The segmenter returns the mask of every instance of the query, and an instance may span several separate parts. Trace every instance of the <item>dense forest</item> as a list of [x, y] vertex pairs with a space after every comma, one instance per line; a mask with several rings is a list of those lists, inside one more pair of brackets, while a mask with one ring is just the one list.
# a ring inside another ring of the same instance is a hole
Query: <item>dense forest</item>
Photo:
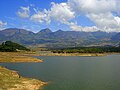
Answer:
[[19, 43], [15, 43], [11, 41], [5, 41], [7, 42], [3, 42], [0, 46], [0, 52], [16, 52], [22, 50], [29, 51], [29, 49], [27, 49], [27, 48], [23, 46], [18, 44]]
[[112, 52], [119, 53], [120, 51], [120, 47], [76, 47], [74, 48], [70, 48], [58, 49], [54, 50], [56, 49], [52, 50], [50, 50], [54, 53], [114, 53]]

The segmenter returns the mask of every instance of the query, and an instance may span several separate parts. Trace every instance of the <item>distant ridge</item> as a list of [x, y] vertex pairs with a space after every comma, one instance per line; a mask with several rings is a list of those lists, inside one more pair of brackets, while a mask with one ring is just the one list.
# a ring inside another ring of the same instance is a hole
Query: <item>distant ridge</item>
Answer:
[[97, 45], [101, 46], [106, 45], [112, 45], [110, 41], [111, 41], [111, 37], [112, 38], [117, 34], [114, 32], [109, 33], [100, 31], [93, 32], [89, 32], [73, 31], [66, 31], [60, 30], [53, 32], [48, 28], [40, 30], [38, 33], [35, 33], [24, 29], [14, 28], [9, 28], [7, 29], [1, 30], [0, 33], [0, 42], [2, 43], [4, 41], [13, 41], [21, 44], [28, 45], [34, 45], [39, 44], [37, 45], [42, 44], [46, 46], [44, 47], [68, 47], [85, 46], [95, 46]]
[[120, 41], [120, 33], [118, 33], [111, 38], [113, 41]]

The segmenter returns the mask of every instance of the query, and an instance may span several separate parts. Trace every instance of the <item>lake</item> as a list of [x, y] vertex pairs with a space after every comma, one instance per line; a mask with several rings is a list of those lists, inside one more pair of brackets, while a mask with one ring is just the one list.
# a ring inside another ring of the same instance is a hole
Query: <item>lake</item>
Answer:
[[44, 62], [42, 63], [0, 63], [1, 66], [4, 66], [10, 69], [18, 71], [22, 76], [27, 77], [39, 79], [48, 82], [48, 81], [50, 82], [46, 87], [45, 85], [44, 90], [120, 90], [120, 55], [109, 55], [111, 56], [97, 57], [81, 57], [77, 56], [73, 57], [73, 56], [66, 57], [60, 56], [44, 56], [36, 57], [44, 60]]

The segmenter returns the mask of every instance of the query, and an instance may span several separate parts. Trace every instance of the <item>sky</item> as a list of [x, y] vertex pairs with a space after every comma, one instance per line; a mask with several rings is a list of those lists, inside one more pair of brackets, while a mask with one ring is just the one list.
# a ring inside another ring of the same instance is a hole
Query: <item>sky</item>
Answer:
[[6, 28], [17, 28], [26, 29], [35, 32], [41, 31], [40, 30], [45, 28], [49, 28], [53, 31], [59, 30], [60, 29], [66, 31], [80, 31], [91, 32], [96, 31], [115, 32], [120, 32], [120, 0], [0, 0], [0, 30], [2, 30]]

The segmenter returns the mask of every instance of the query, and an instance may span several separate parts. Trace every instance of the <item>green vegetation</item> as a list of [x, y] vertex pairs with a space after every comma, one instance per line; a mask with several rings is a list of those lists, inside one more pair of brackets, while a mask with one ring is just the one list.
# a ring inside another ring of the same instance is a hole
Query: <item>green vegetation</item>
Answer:
[[77, 47], [75, 48], [66, 48], [62, 49], [52, 50], [53, 53], [115, 53], [113, 52], [118, 53], [120, 52], [120, 47]]
[[0, 51], [3, 52], [15, 52], [21, 50], [29, 51], [30, 50], [25, 47], [16, 43], [9, 41], [5, 41], [7, 42], [3, 42], [0, 46]]

